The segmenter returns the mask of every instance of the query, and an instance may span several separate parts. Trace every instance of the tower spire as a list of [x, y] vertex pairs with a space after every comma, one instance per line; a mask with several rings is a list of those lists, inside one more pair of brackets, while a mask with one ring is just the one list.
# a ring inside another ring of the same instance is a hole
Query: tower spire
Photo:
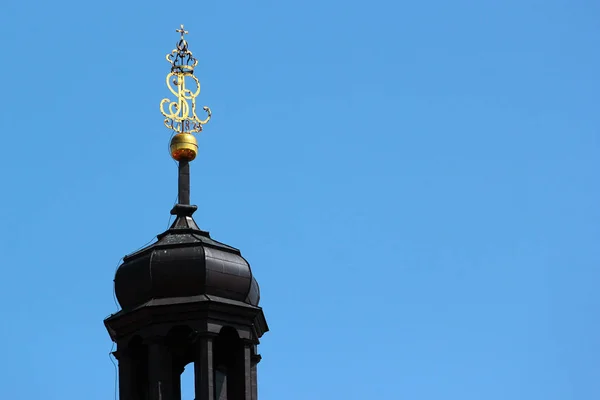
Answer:
[[197, 143], [193, 133], [199, 133], [210, 118], [210, 108], [204, 107], [208, 115], [205, 120], [200, 120], [195, 113], [196, 97], [201, 89], [193, 71], [198, 62], [189, 50], [185, 36], [187, 32], [182, 25], [177, 31], [181, 35], [174, 50], [167, 57], [172, 69], [167, 76], [167, 84], [175, 99], [165, 98], [159, 107], [165, 118], [165, 125], [175, 133], [171, 141], [171, 155], [179, 164], [179, 202], [170, 212], [177, 215], [169, 229], [157, 236], [157, 241], [124, 257], [115, 274], [114, 293], [122, 309], [104, 320], [105, 325], [117, 348], [113, 354], [118, 361], [119, 400], [182, 400], [181, 375], [186, 368], [193, 368], [195, 400], [257, 400], [257, 366], [261, 359], [258, 348], [262, 335], [269, 330], [260, 302], [260, 289], [249, 263], [238, 249], [213, 239], [208, 232], [200, 229], [192, 216], [197, 207], [189, 204], [189, 163], [197, 156]]
[[194, 69], [197, 65], [198, 61], [189, 49], [185, 35], [189, 33], [182, 24], [177, 31], [181, 36], [174, 49], [166, 55], [166, 59], [171, 65], [171, 72], [166, 75], [166, 83], [169, 90], [175, 98], [164, 98], [160, 103], [160, 111], [165, 118], [164, 123], [167, 128], [172, 130], [174, 134], [171, 140], [170, 147], [171, 157], [179, 163], [178, 192], [178, 203], [184, 205], [190, 205], [189, 163], [196, 158], [198, 148], [197, 141], [193, 134], [201, 132], [204, 124], [208, 123], [212, 114], [209, 106], [204, 106], [203, 110], [208, 114], [204, 120], [199, 119], [196, 113], [196, 99], [200, 92], [200, 82], [194, 74]]

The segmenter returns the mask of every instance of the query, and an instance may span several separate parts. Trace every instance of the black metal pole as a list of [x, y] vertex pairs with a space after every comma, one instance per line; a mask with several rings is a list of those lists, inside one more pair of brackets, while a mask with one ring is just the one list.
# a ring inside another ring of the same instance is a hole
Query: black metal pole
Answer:
[[180, 161], [178, 169], [178, 204], [189, 205], [190, 203], [190, 176], [189, 161]]

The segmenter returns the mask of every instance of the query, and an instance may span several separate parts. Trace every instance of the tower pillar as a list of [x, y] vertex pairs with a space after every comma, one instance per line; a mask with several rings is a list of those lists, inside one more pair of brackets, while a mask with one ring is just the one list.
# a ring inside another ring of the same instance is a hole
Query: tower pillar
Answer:
[[197, 400], [215, 400], [214, 375], [214, 340], [213, 336], [200, 336], [197, 340], [194, 347], [194, 360], [195, 382], [195, 391]]
[[173, 390], [173, 400], [182, 400], [181, 397], [181, 376], [184, 371], [184, 368], [179, 368], [178, 366], [174, 365], [172, 370]]
[[257, 366], [261, 359], [260, 355], [256, 354], [256, 345], [253, 345], [251, 349], [252, 349], [251, 354], [251, 364], [252, 396], [252, 400], [258, 400], [257, 372]]
[[141, 400], [137, 385], [137, 378], [136, 361], [131, 349], [117, 350], [113, 354], [118, 361], [119, 400]]
[[251, 343], [244, 343], [241, 351], [238, 356], [240, 360], [235, 364], [239, 366], [237, 375], [241, 381], [239, 387], [240, 389], [243, 388], [243, 393], [241, 393], [244, 397], [240, 396], [240, 400], [252, 400], [252, 378], [251, 355]]
[[175, 400], [175, 386], [180, 386], [180, 382], [174, 385], [173, 361], [171, 353], [163, 337], [157, 337], [150, 340], [148, 344], [148, 373], [149, 395], [149, 400]]

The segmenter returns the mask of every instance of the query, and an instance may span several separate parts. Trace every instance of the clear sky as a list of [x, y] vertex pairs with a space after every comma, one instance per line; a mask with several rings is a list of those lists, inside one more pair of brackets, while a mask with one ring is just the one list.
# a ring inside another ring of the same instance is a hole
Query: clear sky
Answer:
[[[0, 384], [3, 399], [113, 399], [116, 372], [108, 356], [112, 344], [101, 321], [116, 309], [111, 284], [118, 261], [166, 229], [176, 194], [176, 166], [167, 153], [169, 133], [163, 126], [158, 104], [168, 93], [163, 79], [170, 67], [164, 58], [179, 37], [174, 31], [182, 22], [188, 28], [190, 48], [201, 61], [196, 71], [203, 85], [199, 102], [213, 108], [213, 118], [199, 138], [200, 154], [192, 166], [192, 202], [200, 207], [195, 220], [216, 239], [240, 248], [261, 284], [263, 305], [271, 330], [262, 339], [259, 384], [260, 400], [400, 399], [421, 400], [559, 400], [600, 398], [600, 190], [598, 184], [600, 137], [600, 3], [591, 0], [319, 1], [99, 1], [93, 2], [4, 0], [0, 14], [1, 77], [0, 120], [4, 151], [0, 161], [3, 191], [0, 197], [0, 301], [2, 357]], [[192, 400], [189, 375], [186, 371], [184, 400]]]

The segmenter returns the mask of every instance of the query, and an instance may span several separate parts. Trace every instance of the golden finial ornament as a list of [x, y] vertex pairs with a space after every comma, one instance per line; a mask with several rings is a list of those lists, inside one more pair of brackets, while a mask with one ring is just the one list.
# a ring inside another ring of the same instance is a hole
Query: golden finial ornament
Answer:
[[[200, 82], [194, 74], [194, 69], [197, 65], [198, 61], [189, 49], [185, 36], [188, 32], [182, 24], [180, 28], [176, 30], [181, 36], [174, 49], [165, 57], [171, 65], [171, 71], [166, 78], [166, 84], [171, 93], [175, 96], [175, 101], [165, 97], [160, 103], [160, 111], [165, 118], [164, 123], [167, 128], [172, 129], [176, 134], [172, 137], [170, 148], [172, 157], [177, 161], [191, 161], [197, 156], [197, 141], [193, 134], [201, 132], [204, 124], [208, 123], [211, 117], [211, 109], [206, 106], [202, 107], [208, 116], [203, 120], [199, 119], [196, 113], [196, 98], [200, 92]], [[191, 85], [192, 89], [188, 88], [187, 84]]]

